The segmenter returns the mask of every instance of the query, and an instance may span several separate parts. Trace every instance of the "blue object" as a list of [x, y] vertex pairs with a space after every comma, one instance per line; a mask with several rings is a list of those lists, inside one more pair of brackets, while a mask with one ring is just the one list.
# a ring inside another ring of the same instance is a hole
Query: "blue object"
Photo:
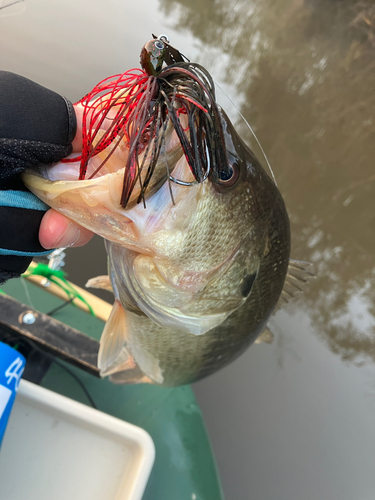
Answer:
[[0, 206], [4, 206], [43, 211], [47, 211], [50, 207], [38, 198], [31, 192], [23, 191], [8, 190], [4, 191], [0, 191]]
[[27, 252], [0, 248], [0, 255], [7, 255], [26, 256], [31, 256], [29, 257], [37, 256], [41, 256], [50, 254], [53, 250], [53, 249], [48, 250], [41, 252]]
[[19, 352], [6, 344], [0, 342], [0, 446], [2, 441], [11, 410], [15, 399], [19, 384], [21, 378], [25, 367], [26, 360]]

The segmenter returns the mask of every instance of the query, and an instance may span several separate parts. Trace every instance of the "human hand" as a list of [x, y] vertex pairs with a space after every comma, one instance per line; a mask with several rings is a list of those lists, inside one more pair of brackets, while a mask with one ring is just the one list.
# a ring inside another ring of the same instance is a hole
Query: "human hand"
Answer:
[[[79, 246], [85, 244], [92, 236], [90, 232], [78, 226], [61, 215], [51, 210], [33, 195], [24, 188], [19, 174], [26, 169], [38, 168], [39, 164], [53, 164], [73, 151], [79, 152], [81, 148], [80, 139], [81, 131], [76, 132], [76, 113], [71, 103], [63, 97], [19, 75], [0, 70], [0, 237], [0, 283], [18, 276], [24, 272], [34, 256], [46, 254], [48, 249], [58, 246]], [[78, 119], [78, 126], [83, 121]]]
[[[39, 230], [39, 241], [44, 248], [49, 249], [60, 247], [79, 247], [84, 245], [90, 241], [93, 236], [93, 233], [72, 221], [56, 211], [50, 208], [45, 214], [42, 219]], [[74, 105], [74, 109], [76, 114], [77, 124], [77, 131], [74, 139], [72, 143], [73, 153], [80, 154], [82, 147], [82, 106], [78, 105]]]

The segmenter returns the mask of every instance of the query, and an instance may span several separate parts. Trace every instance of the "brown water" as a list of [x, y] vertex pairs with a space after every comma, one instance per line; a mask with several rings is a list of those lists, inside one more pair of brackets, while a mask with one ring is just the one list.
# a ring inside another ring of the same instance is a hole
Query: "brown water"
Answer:
[[[375, 177], [374, 167], [375, 140], [375, 10], [370, 2], [308, 0], [207, 1], [189, 0], [132, 3], [128, 0], [114, 0], [85, 2], [28, 0], [23, 4], [0, 11], [0, 67], [24, 74], [76, 100], [103, 77], [137, 66], [140, 48], [152, 33], [167, 33], [172, 41], [186, 56], [205, 65], [255, 130], [273, 168], [291, 219], [293, 258], [314, 262], [316, 278], [304, 295], [274, 316], [271, 322], [276, 338], [272, 345], [255, 346], [229, 367], [195, 386], [196, 394], [205, 414], [228, 500], [371, 500], [375, 498]], [[78, 283], [105, 270], [105, 255], [99, 239], [84, 249], [69, 251], [67, 267], [72, 280]], [[257, 154], [261, 156], [251, 135], [233, 104], [218, 90], [219, 99]]]

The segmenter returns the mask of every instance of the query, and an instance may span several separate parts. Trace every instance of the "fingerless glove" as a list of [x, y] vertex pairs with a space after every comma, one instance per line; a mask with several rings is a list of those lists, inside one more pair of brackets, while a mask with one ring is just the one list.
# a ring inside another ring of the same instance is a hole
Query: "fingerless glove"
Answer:
[[72, 152], [72, 144], [76, 131], [76, 119], [73, 106], [70, 101], [56, 93], [28, 79], [10, 72], [0, 71], [0, 283], [25, 271], [34, 256], [49, 253], [39, 244], [38, 233], [41, 220], [48, 207], [24, 187], [18, 175], [27, 168], [31, 169], [37, 167], [40, 163], [47, 164], [57, 162]]

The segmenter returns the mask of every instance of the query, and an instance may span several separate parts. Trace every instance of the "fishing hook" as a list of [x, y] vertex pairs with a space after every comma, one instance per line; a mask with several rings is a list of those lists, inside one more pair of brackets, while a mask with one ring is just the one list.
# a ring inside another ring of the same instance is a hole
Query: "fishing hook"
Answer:
[[[184, 186], [192, 186], [197, 184], [202, 183], [208, 178], [210, 171], [210, 166], [211, 166], [210, 162], [208, 162], [208, 166], [205, 174], [200, 182], [197, 180], [189, 182], [179, 180], [170, 175], [169, 174], [169, 179], [176, 184]], [[208, 152], [208, 149], [206, 145], [206, 152]], [[209, 155], [207, 158], [208, 158], [209, 161]]]

